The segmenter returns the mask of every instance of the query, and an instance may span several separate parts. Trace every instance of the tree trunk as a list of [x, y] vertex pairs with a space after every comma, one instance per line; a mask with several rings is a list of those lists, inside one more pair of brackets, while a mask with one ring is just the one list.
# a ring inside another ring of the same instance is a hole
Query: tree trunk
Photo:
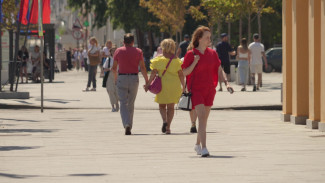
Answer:
[[248, 38], [247, 39], [248, 45], [251, 41], [251, 14], [249, 14], [248, 17], [248, 37], [247, 35]]
[[140, 29], [137, 28], [136, 31], [137, 36], [138, 48], [143, 49], [144, 48], [143, 41], [143, 35]]
[[20, 29], [21, 25], [20, 22], [17, 21], [17, 27], [15, 41], [15, 49], [14, 58], [13, 67], [11, 75], [12, 77], [10, 81], [10, 91], [13, 91], [13, 87], [15, 80], [17, 72], [17, 66], [16, 68], [17, 63], [17, 59], [19, 48], [19, 37]]
[[261, 10], [260, 8], [258, 14], [257, 12], [258, 26], [258, 32], [259, 36], [261, 42], [262, 39], [261, 26]]
[[242, 38], [242, 18], [240, 18], [239, 21], [239, 44], [241, 42]]
[[231, 23], [229, 20], [228, 25], [228, 42], [231, 43]]
[[217, 30], [218, 34], [217, 32], [218, 36], [218, 41], [221, 40], [221, 22], [222, 21], [218, 20], [217, 26]]
[[153, 47], [154, 45], [153, 41], [152, 32], [150, 31], [148, 31], [149, 46], [149, 51], [152, 56], [153, 51]]
[[212, 26], [210, 27], [209, 27], [211, 32], [211, 36], [212, 46], [212, 48], [214, 43], [215, 37], [214, 33], [213, 35], [214, 29], [213, 31], [213, 26]]

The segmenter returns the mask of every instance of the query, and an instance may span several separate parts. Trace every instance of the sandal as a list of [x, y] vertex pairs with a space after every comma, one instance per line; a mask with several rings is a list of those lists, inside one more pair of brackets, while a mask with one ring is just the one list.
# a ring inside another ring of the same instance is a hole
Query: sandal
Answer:
[[166, 129], [166, 134], [171, 134], [171, 130], [170, 129]]
[[168, 123], [164, 122], [162, 128], [162, 133], [166, 133], [167, 124]]

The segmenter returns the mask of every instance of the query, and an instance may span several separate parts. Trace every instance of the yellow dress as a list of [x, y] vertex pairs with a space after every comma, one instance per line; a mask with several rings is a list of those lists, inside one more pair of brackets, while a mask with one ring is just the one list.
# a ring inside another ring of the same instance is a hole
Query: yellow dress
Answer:
[[164, 56], [160, 56], [151, 60], [151, 64], [150, 66], [151, 70], [157, 69], [158, 73], [160, 78], [161, 76], [162, 84], [162, 88], [161, 92], [157, 94], [154, 101], [160, 104], [168, 104], [175, 103], [175, 104], [179, 102], [179, 99], [182, 93], [181, 83], [178, 75], [178, 71], [181, 70], [181, 60], [178, 58], [174, 58], [171, 62], [166, 72], [162, 78], [162, 74], [166, 67], [170, 59], [164, 57]]

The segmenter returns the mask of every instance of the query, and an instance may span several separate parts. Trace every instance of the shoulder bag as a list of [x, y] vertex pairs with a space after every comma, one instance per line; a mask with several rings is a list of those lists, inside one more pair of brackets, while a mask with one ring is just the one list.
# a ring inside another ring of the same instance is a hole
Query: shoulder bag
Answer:
[[[162, 89], [162, 86], [161, 77], [159, 77], [158, 72], [154, 79], [151, 83], [148, 88], [151, 93], [156, 94], [160, 93]], [[174, 57], [174, 56], [170, 58], [170, 60], [167, 65], [163, 73], [162, 72], [162, 77], [163, 77], [172, 60]]]
[[[97, 66], [100, 62], [100, 56], [99, 55], [97, 56], [92, 56], [90, 53], [88, 56], [89, 58], [90, 66]], [[92, 50], [94, 47], [93, 45]]]
[[[191, 83], [191, 87], [189, 89], [187, 93], [186, 90], [187, 86], [187, 82], [186, 80], [185, 87], [185, 92], [183, 92], [180, 98], [178, 105], [178, 109], [186, 111], [190, 111], [192, 110], [192, 106], [191, 97], [192, 96], [191, 92], [192, 86], [193, 83]], [[193, 50], [192, 50], [194, 57], [195, 55], [195, 54]], [[192, 77], [192, 81], [193, 81], [194, 75]], [[192, 72], [194, 72], [194, 68]]]

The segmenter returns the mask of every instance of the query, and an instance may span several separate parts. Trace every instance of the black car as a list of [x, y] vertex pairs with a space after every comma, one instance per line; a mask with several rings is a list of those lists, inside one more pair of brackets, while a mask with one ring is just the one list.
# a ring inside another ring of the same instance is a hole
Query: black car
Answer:
[[268, 63], [268, 67], [265, 69], [264, 65], [263, 68], [264, 72], [269, 73], [275, 70], [276, 71], [281, 72], [282, 68], [282, 47], [278, 47], [276, 48], [271, 48], [269, 49], [265, 52]]

